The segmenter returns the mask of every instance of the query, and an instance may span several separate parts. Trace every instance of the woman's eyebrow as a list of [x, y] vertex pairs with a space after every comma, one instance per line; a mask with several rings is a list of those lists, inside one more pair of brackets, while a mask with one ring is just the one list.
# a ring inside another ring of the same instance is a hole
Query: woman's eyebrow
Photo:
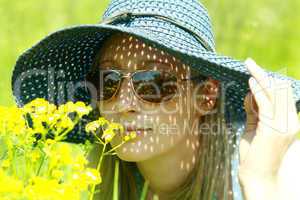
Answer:
[[159, 69], [160, 68], [168, 70], [171, 70], [171, 65], [167, 63], [160, 62], [159, 60], [148, 60], [144, 63], [146, 64], [150, 63], [148, 64], [154, 64], [160, 67], [157, 68]]

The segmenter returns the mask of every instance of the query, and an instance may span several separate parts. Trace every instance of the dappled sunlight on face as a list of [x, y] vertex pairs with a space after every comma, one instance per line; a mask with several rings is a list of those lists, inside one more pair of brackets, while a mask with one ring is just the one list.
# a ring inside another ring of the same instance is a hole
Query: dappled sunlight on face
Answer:
[[[129, 128], [125, 134], [130, 132], [134, 128], [137, 132], [137, 138], [124, 144], [116, 151], [118, 156], [123, 160], [136, 162], [149, 159], [161, 154], [173, 148], [185, 148], [195, 153], [188, 162], [184, 160], [178, 164], [181, 169], [188, 169], [196, 162], [196, 150], [199, 145], [198, 125], [200, 116], [196, 109], [192, 106], [195, 102], [191, 101], [191, 89], [196, 87], [193, 82], [187, 81], [181, 82], [178, 86], [178, 93], [171, 100], [155, 103], [143, 100], [136, 95], [128, 77], [122, 80], [119, 90], [113, 98], [108, 101], [99, 101], [99, 107], [101, 115], [113, 122], [121, 123]], [[100, 51], [99, 62], [99, 68], [102, 70], [114, 69], [121, 70], [125, 73], [134, 72], [137, 70], [163, 70], [175, 74], [178, 79], [182, 79], [190, 77], [190, 67], [182, 63], [172, 55], [148, 45], [142, 41], [131, 36], [123, 34], [115, 34], [106, 40]], [[115, 146], [121, 142], [122, 136], [117, 136], [112, 140], [111, 144]], [[139, 131], [136, 128], [144, 129]]]

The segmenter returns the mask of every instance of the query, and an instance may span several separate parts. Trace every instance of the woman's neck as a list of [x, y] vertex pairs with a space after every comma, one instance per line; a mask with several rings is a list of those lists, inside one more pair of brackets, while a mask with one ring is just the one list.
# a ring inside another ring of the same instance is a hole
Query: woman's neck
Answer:
[[194, 141], [198, 140], [198, 136], [194, 135], [187, 135], [180, 143], [173, 148], [168, 151], [153, 158], [144, 161], [138, 162], [136, 164], [144, 178], [144, 179], [149, 181], [150, 190], [159, 195], [160, 200], [165, 200], [169, 199], [169, 196], [173, 194], [180, 186], [186, 182], [190, 174], [193, 170], [196, 162], [197, 164], [198, 151], [199, 145], [197, 148], [196, 144], [193, 149], [191, 146], [186, 144], [187, 139]]

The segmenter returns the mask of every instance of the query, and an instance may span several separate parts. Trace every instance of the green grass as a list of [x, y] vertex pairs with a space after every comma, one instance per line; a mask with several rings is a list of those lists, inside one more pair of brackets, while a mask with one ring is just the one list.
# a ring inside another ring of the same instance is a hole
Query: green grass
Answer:
[[[217, 49], [219, 53], [243, 60], [248, 57], [252, 57], [262, 66], [268, 69], [276, 71], [285, 68], [288, 75], [298, 79], [300, 78], [300, 61], [298, 58], [300, 51], [300, 30], [298, 26], [300, 19], [300, 12], [296, 12], [300, 7], [300, 1], [294, 1], [268, 0], [262, 1], [258, 0], [248, 1], [226, 0], [222, 1], [218, 0], [203, 0], [209, 11], [212, 19], [216, 38]], [[22, 1], [0, 0], [0, 24], [2, 25], [0, 33], [0, 61], [1, 65], [0, 70], [1, 77], [0, 86], [0, 105], [13, 105], [14, 103], [11, 92], [11, 85], [10, 85], [12, 69], [18, 56], [28, 48], [50, 33], [67, 26], [88, 23], [97, 23], [101, 18], [102, 13], [110, 0], [60, 0], [42, 1], [30, 0]]]

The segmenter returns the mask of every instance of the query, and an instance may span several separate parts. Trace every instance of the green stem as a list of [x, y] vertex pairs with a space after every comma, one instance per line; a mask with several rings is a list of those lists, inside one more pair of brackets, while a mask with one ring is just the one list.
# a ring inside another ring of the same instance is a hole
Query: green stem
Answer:
[[[99, 171], [100, 171], [101, 166], [102, 162], [105, 149], [107, 144], [105, 143], [102, 149], [102, 151], [100, 155], [101, 155], [98, 163], [97, 166], [96, 170]], [[96, 185], [94, 184], [92, 185], [91, 194], [89, 200], [93, 200], [95, 189]]]
[[146, 196], [148, 191], [149, 181], [145, 181], [143, 187], [142, 191], [141, 198], [140, 200], [146, 200]]
[[119, 176], [119, 161], [117, 158], [115, 168], [114, 178], [114, 182], [113, 195], [113, 200], [119, 200], [118, 196], [119, 192], [118, 194], [119, 190], [118, 191]]
[[45, 159], [45, 154], [42, 158], [41, 162], [37, 171], [36, 176], [39, 176], [39, 174]]
[[124, 140], [123, 142], [110, 150], [104, 153], [104, 155], [106, 155], [114, 151], [118, 148], [125, 143]]

